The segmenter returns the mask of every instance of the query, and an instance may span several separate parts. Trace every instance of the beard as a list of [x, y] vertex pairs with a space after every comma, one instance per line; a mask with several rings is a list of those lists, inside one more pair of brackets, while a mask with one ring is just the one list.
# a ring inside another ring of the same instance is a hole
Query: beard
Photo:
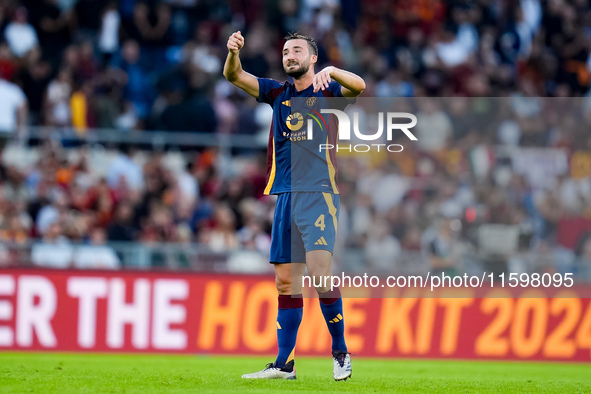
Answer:
[[296, 79], [300, 78], [300, 77], [308, 72], [310, 66], [309, 62], [305, 62], [307, 63], [302, 64], [297, 68], [290, 70], [289, 70], [288, 66], [284, 66], [284, 69], [287, 75]]

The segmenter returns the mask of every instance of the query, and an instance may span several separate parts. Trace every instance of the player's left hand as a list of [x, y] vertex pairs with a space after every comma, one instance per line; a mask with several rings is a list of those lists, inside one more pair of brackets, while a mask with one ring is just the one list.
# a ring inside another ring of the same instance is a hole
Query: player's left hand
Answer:
[[328, 88], [331, 81], [332, 81], [331, 76], [335, 67], [329, 66], [319, 72], [314, 76], [313, 80], [314, 94], [320, 90], [324, 90]]

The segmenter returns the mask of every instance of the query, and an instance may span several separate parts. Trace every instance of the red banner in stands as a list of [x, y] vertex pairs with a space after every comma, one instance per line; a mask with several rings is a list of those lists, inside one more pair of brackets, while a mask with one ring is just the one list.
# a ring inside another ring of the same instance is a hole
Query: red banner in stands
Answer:
[[[2, 270], [0, 274], [0, 350], [25, 350], [202, 353], [235, 354], [273, 354], [276, 350], [275, 324], [277, 299], [273, 278], [250, 276], [147, 273], [137, 272], [97, 272], [30, 270]], [[545, 298], [541, 290], [528, 295], [541, 298], [498, 298], [498, 289], [487, 298], [350, 298], [344, 300], [348, 347], [357, 356], [386, 357], [481, 358], [495, 359], [591, 361], [591, 305], [588, 299], [580, 298], [575, 289], [562, 294], [563, 298]], [[296, 351], [299, 355], [330, 355], [331, 340], [316, 299], [307, 299]]]

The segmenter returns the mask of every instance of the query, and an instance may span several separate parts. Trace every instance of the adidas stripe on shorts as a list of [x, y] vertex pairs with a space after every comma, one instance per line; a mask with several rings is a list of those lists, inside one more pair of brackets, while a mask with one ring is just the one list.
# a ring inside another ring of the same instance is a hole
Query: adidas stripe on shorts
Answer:
[[275, 210], [272, 231], [272, 237], [270, 255], [270, 262], [273, 264], [306, 262], [305, 253], [314, 250], [328, 250], [333, 254], [338, 224], [339, 204], [339, 195], [323, 192], [293, 192], [279, 194]]

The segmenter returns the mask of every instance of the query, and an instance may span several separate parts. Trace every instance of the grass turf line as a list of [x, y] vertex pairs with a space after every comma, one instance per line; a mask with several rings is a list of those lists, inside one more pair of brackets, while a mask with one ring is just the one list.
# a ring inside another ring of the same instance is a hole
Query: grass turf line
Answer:
[[316, 392], [414, 392], [418, 393], [495, 392], [550, 392], [562, 393], [591, 392], [591, 366], [583, 364], [568, 364], [473, 361], [353, 359], [353, 377], [345, 382], [335, 382], [332, 378], [332, 362], [331, 358], [300, 358], [295, 361], [298, 379], [294, 381], [274, 380], [241, 380], [241, 374], [260, 370], [271, 359], [258, 357], [240, 356], [186, 356], [29, 353], [0, 353], [0, 392], [5, 393], [79, 393], [214, 392], [224, 393], [232, 391], [263, 393], [273, 393], [281, 391]]

